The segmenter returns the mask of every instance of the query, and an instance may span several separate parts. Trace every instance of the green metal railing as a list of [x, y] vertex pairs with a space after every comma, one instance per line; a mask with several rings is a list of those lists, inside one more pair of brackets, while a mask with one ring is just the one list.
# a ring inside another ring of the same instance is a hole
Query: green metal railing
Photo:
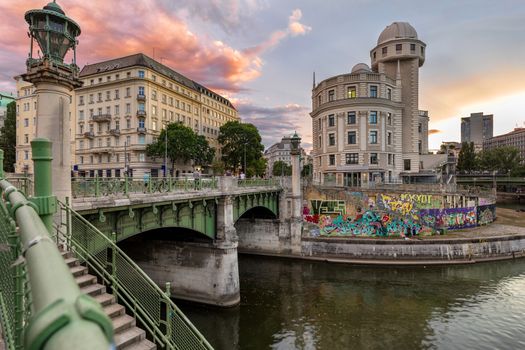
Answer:
[[195, 180], [192, 178], [150, 178], [146, 180], [131, 178], [126, 176], [121, 178], [106, 178], [97, 176], [93, 178], [75, 178], [72, 182], [72, 193], [74, 198], [112, 196], [125, 196], [129, 194], [144, 193], [160, 193], [197, 191], [214, 189], [218, 189], [218, 182], [216, 178], [212, 177], [205, 177]]
[[237, 183], [238, 187], [255, 187], [272, 186], [276, 186], [280, 185], [280, 183], [279, 179], [273, 179], [275, 178], [267, 179], [262, 179], [257, 178], [253, 179], [239, 179]]
[[33, 181], [31, 177], [23, 175], [8, 175], [10, 176], [6, 176], [6, 180], [8, 181], [20, 191], [22, 192], [28, 197], [33, 195]]
[[113, 295], [132, 312], [151, 336], [153, 341], [160, 347], [170, 349], [212, 349], [212, 347], [175, 304], [170, 298], [170, 285], [166, 284], [166, 291], [161, 290], [133, 261], [116, 245], [116, 233], [110, 237], [106, 236], [96, 228], [67, 204], [58, 203], [65, 219], [60, 227], [56, 227], [58, 236], [78, 258], [89, 266], [90, 270], [95, 272], [107, 286], [111, 288]]
[[[111, 322], [97, 302], [89, 296], [82, 294], [62, 256], [51, 236], [45, 222], [39, 215], [45, 218], [53, 215], [55, 197], [45, 195], [50, 186], [40, 186], [40, 196], [29, 199], [11, 183], [4, 179], [4, 173], [0, 166], [0, 245], [0, 321], [6, 345], [8, 350], [29, 349], [109, 349], [113, 340], [113, 328]], [[31, 142], [33, 159], [41, 161], [39, 168], [50, 172], [51, 152], [51, 143], [44, 139], [36, 139]], [[50, 180], [51, 174], [41, 175], [41, 179]], [[3, 161], [3, 153], [0, 149], [0, 165]]]

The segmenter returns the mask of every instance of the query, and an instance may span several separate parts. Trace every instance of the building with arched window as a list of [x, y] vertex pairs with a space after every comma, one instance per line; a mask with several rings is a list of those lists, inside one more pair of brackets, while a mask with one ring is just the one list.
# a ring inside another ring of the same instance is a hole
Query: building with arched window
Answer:
[[350, 72], [328, 78], [313, 86], [312, 93], [313, 161], [313, 180], [317, 183], [350, 186], [363, 186], [371, 182], [394, 182], [417, 177], [422, 168], [420, 155], [428, 153], [428, 113], [419, 110], [418, 100], [419, 76], [419, 68], [424, 64], [426, 44], [419, 39], [415, 30], [410, 24], [403, 22], [394, 22], [383, 30], [378, 39], [377, 44], [370, 52], [371, 67], [364, 63], [357, 63]]

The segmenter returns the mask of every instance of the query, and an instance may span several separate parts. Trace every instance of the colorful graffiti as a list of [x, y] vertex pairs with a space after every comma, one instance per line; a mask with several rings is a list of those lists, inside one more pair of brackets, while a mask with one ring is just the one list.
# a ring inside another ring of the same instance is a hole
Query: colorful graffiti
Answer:
[[346, 205], [345, 201], [341, 200], [312, 200], [311, 202], [313, 214], [336, 214], [341, 215], [346, 213]]
[[423, 209], [419, 211], [421, 221], [427, 226], [437, 229], [441, 229], [445, 228], [450, 229], [459, 229], [473, 227], [477, 226], [477, 216], [476, 207], [470, 208], [458, 208], [436, 209]]
[[485, 225], [490, 223], [493, 222], [496, 216], [496, 209], [494, 204], [489, 205], [477, 206], [477, 221], [478, 225]]

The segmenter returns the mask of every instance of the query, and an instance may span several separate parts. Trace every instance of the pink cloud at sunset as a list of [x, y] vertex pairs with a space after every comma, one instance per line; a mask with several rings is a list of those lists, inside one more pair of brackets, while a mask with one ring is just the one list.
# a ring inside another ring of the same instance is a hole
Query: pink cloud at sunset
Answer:
[[[194, 34], [184, 21], [158, 1], [151, 0], [135, 2], [130, 6], [128, 2], [122, 2], [97, 0], [91, 1], [86, 7], [81, 1], [69, 0], [60, 2], [66, 13], [80, 25], [82, 30], [78, 52], [80, 67], [85, 64], [141, 52], [145, 53], [193, 79], [202, 82], [213, 89], [235, 92], [243, 90], [243, 84], [260, 76], [263, 65], [262, 54], [280, 43], [286, 37], [306, 34], [311, 28], [299, 22], [302, 15], [301, 10], [295, 9], [290, 16], [287, 29], [273, 31], [264, 42], [248, 49], [237, 49], [220, 40], [215, 40]], [[12, 59], [2, 60], [0, 70], [3, 75], [1, 81], [24, 70], [24, 58], [28, 49], [27, 26], [22, 16], [27, 9], [41, 8], [43, 4], [41, 0], [22, 0], [0, 4], [0, 12], [4, 13], [6, 20], [0, 23], [0, 31], [13, 34], [3, 38], [4, 55], [7, 51]]]

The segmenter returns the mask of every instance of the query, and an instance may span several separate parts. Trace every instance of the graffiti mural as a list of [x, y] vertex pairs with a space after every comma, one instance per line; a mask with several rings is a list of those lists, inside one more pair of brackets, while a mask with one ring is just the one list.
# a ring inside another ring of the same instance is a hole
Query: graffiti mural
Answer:
[[496, 209], [494, 204], [489, 205], [479, 206], [477, 208], [477, 221], [478, 225], [485, 225], [493, 222], [496, 216]]
[[427, 226], [437, 229], [441, 229], [445, 228], [450, 229], [457, 229], [473, 227], [477, 226], [477, 214], [475, 206], [470, 208], [458, 208], [436, 209], [422, 209], [419, 213], [421, 221]]
[[345, 201], [341, 200], [312, 200], [311, 202], [313, 214], [336, 214], [341, 215], [346, 213], [346, 205]]

